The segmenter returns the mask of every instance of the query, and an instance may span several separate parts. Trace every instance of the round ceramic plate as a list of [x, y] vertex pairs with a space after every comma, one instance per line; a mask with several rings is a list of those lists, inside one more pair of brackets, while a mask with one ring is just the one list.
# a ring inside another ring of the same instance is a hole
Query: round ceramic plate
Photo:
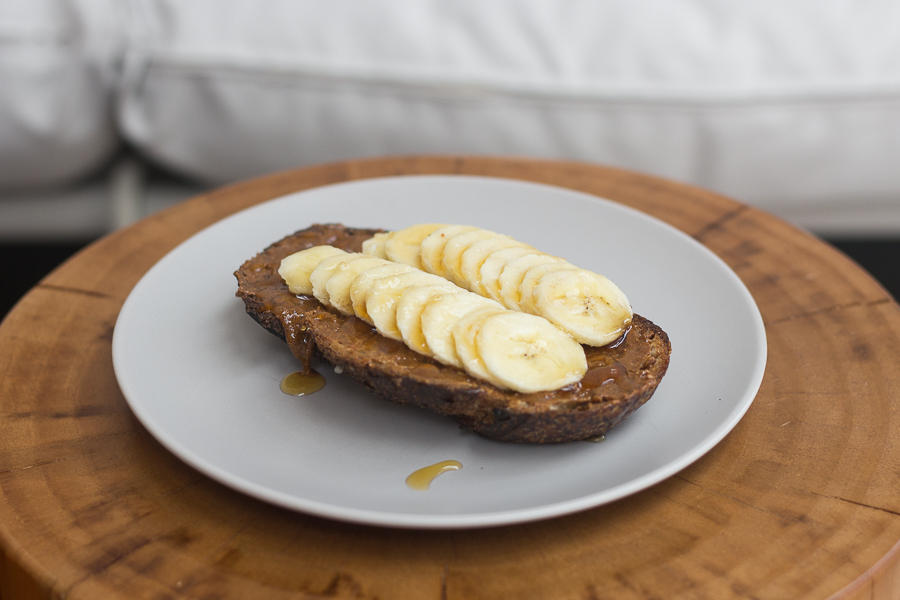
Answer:
[[[687, 235], [643, 213], [597, 197], [565, 189], [510, 180], [459, 176], [417, 176], [366, 180], [318, 188], [275, 199], [222, 220], [177, 247], [146, 274], [130, 294], [117, 320], [113, 344], [114, 367], [121, 388], [135, 415], [159, 441], [185, 462], [224, 484], [268, 502], [317, 515], [354, 522], [404, 527], [443, 528], [488, 526], [549, 518], [615, 501], [665, 479], [705, 454], [735, 426], [751, 403], [762, 380], [766, 354], [765, 334], [759, 311], [743, 283], [719, 258]], [[242, 263], [278, 239], [317, 222], [395, 229], [421, 222], [466, 223], [501, 232], [613, 279], [626, 294], [636, 310], [668, 332], [673, 348], [669, 371], [651, 400], [598, 443], [581, 442], [544, 446], [493, 442], [461, 429], [451, 420], [383, 400], [324, 365], [317, 365], [328, 381], [324, 390], [304, 397], [286, 396], [278, 382], [298, 365], [285, 344], [246, 316], [233, 273]], [[463, 468], [438, 476], [427, 491], [412, 490], [406, 483], [408, 474], [444, 459], [459, 461]]]

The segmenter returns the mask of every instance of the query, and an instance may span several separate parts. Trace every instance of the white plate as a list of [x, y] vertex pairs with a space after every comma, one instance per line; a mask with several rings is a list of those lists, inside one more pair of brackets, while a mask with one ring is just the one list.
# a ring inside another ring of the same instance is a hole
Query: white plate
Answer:
[[[132, 291], [117, 320], [113, 343], [114, 368], [122, 390], [136, 416], [161, 443], [187, 463], [224, 484], [277, 505], [340, 520], [401, 527], [452, 528], [516, 523], [556, 516], [604, 504], [645, 489], [684, 468], [712, 448], [736, 425], [751, 403], [762, 380], [766, 354], [765, 332], [758, 309], [742, 282], [721, 260], [692, 238], [654, 218], [606, 200], [565, 189], [503, 179], [456, 176], [419, 176], [366, 180], [318, 188], [276, 199], [224, 219], [184, 242], [153, 267]], [[489, 441], [460, 429], [454, 422], [411, 407], [402, 407], [375, 397], [354, 382], [319, 365], [328, 382], [323, 391], [299, 399], [282, 394], [278, 382], [298, 365], [285, 344], [253, 322], [236, 297], [234, 271], [248, 258], [293, 231], [324, 222], [393, 229], [421, 222], [463, 222], [499, 231], [610, 277], [626, 292], [635, 310], [665, 328], [674, 346], [669, 371], [652, 399], [599, 443], [580, 442], [549, 446], [521, 445]], [[462, 462], [462, 469], [439, 476], [427, 491], [413, 491], [404, 481], [416, 469], [448, 458]]]

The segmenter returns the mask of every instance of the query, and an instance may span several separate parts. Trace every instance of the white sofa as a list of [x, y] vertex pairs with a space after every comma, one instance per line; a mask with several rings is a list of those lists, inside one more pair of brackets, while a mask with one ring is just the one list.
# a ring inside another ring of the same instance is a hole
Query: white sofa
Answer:
[[[900, 3], [885, 0], [846, 1], [606, 0], [0, 0], [0, 238], [92, 236], [207, 187], [286, 168], [354, 157], [419, 153], [465, 153], [573, 159], [634, 169], [714, 189], [828, 236], [900, 234]], [[181, 179], [148, 179], [146, 164], [162, 167]]]

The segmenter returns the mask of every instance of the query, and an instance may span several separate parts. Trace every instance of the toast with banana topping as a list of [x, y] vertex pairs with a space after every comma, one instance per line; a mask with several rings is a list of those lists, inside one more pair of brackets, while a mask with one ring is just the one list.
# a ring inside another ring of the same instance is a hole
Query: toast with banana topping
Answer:
[[456, 420], [460, 425], [488, 438], [512, 442], [555, 443], [598, 438], [651, 398], [667, 369], [671, 346], [665, 331], [633, 311], [623, 293], [606, 279], [506, 236], [471, 226], [424, 224], [394, 232], [316, 224], [272, 244], [237, 270], [238, 292], [249, 314], [267, 329], [285, 340], [306, 371], [315, 355], [335, 365], [378, 395], [393, 402], [418, 406]]

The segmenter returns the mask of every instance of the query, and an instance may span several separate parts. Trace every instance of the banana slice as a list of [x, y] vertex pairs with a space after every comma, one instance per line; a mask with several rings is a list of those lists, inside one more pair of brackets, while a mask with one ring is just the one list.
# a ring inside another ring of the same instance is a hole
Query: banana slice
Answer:
[[435, 230], [448, 226], [444, 224], [438, 224], [430, 223], [414, 225], [391, 233], [386, 239], [384, 246], [385, 254], [389, 260], [409, 265], [421, 270], [420, 250], [422, 241]]
[[422, 269], [428, 272], [442, 276], [445, 276], [442, 266], [443, 254], [444, 248], [451, 237], [464, 232], [478, 229], [478, 227], [462, 225], [449, 225], [437, 229], [423, 239], [421, 243], [420, 252], [420, 257]]
[[330, 304], [340, 312], [346, 315], [354, 315], [350, 294], [350, 289], [353, 282], [358, 275], [369, 268], [390, 263], [386, 259], [360, 254], [356, 254], [336, 266], [331, 275], [325, 282], [325, 288]]
[[371, 324], [373, 323], [371, 318], [368, 314], [366, 307], [366, 296], [369, 290], [376, 280], [379, 278], [410, 271], [414, 268], [403, 264], [390, 262], [382, 265], [372, 267], [360, 273], [354, 280], [350, 287], [350, 300], [353, 312], [357, 317]]
[[459, 368], [464, 368], [456, 352], [452, 331], [457, 322], [470, 311], [486, 306], [494, 306], [502, 308], [498, 303], [473, 293], [461, 290], [459, 293], [443, 294], [436, 296], [427, 304], [422, 313], [421, 320], [423, 334], [430, 354], [439, 362]]
[[313, 293], [310, 275], [322, 259], [330, 255], [347, 254], [345, 251], [328, 245], [321, 245], [312, 247], [287, 256], [281, 261], [278, 272], [287, 285], [291, 293], [295, 294], [312, 295]]
[[489, 296], [482, 281], [481, 269], [489, 256], [493, 253], [503, 249], [511, 248], [530, 249], [537, 253], [532, 247], [506, 236], [500, 236], [482, 240], [471, 245], [462, 253], [459, 268], [460, 279], [465, 283], [464, 287], [471, 291], [485, 296]]
[[540, 264], [565, 262], [562, 259], [545, 253], [524, 255], [509, 262], [504, 266], [498, 279], [499, 291], [498, 301], [511, 310], [521, 310], [519, 288], [528, 270]]
[[479, 270], [481, 285], [484, 291], [483, 295], [499, 301], [500, 295], [500, 289], [499, 278], [502, 271], [508, 262], [525, 255], [540, 253], [536, 250], [531, 248], [510, 247], [510, 248], [501, 249], [489, 254]]
[[327, 256], [321, 259], [310, 275], [310, 281], [312, 289], [312, 293], [318, 300], [324, 304], [329, 305], [329, 296], [325, 286], [328, 280], [336, 271], [340, 265], [355, 257], [362, 256], [358, 253], [345, 253], [343, 254], [335, 254]]
[[432, 285], [412, 285], [403, 290], [397, 303], [395, 316], [397, 326], [403, 340], [410, 348], [419, 353], [428, 356], [433, 356], [429, 350], [422, 329], [421, 315], [429, 301], [439, 294], [459, 293], [460, 289], [444, 279], [444, 284]]
[[477, 229], [463, 232], [453, 236], [447, 241], [442, 252], [442, 261], [441, 266], [443, 275], [458, 286], [468, 289], [468, 286], [461, 276], [461, 259], [464, 252], [473, 244], [477, 242], [500, 237], [500, 234], [484, 229]]
[[568, 335], [544, 319], [521, 312], [506, 311], [486, 317], [479, 327], [475, 339], [476, 348], [492, 381], [496, 381], [500, 386], [524, 393], [554, 390], [579, 381], [587, 370], [587, 362], [582, 347]]
[[384, 259], [388, 258], [385, 252], [385, 243], [391, 232], [382, 232], [380, 233], [376, 233], [373, 237], [363, 241], [362, 246], [362, 253]]
[[467, 372], [479, 378], [497, 384], [493, 380], [477, 350], [475, 339], [480, 327], [487, 316], [507, 311], [502, 307], [486, 306], [474, 310], [462, 317], [453, 328], [452, 332], [454, 343], [458, 358]]
[[539, 314], [534, 304], [533, 297], [533, 289], [546, 274], [558, 270], [578, 270], [577, 267], [566, 261], [552, 262], [540, 264], [529, 269], [526, 273], [519, 287], [519, 305], [522, 312], [533, 314]]
[[607, 277], [582, 269], [574, 271], [560, 270], [546, 273], [532, 291], [533, 302], [538, 314], [571, 334], [578, 342], [594, 346], [603, 346], [617, 339], [631, 321], [633, 313], [625, 295]]
[[365, 299], [366, 311], [378, 331], [387, 337], [401, 341], [403, 337], [397, 325], [397, 305], [404, 289], [410, 286], [421, 285], [443, 285], [449, 288], [449, 282], [438, 276], [416, 269], [405, 272], [380, 278], [373, 282], [366, 294]]

